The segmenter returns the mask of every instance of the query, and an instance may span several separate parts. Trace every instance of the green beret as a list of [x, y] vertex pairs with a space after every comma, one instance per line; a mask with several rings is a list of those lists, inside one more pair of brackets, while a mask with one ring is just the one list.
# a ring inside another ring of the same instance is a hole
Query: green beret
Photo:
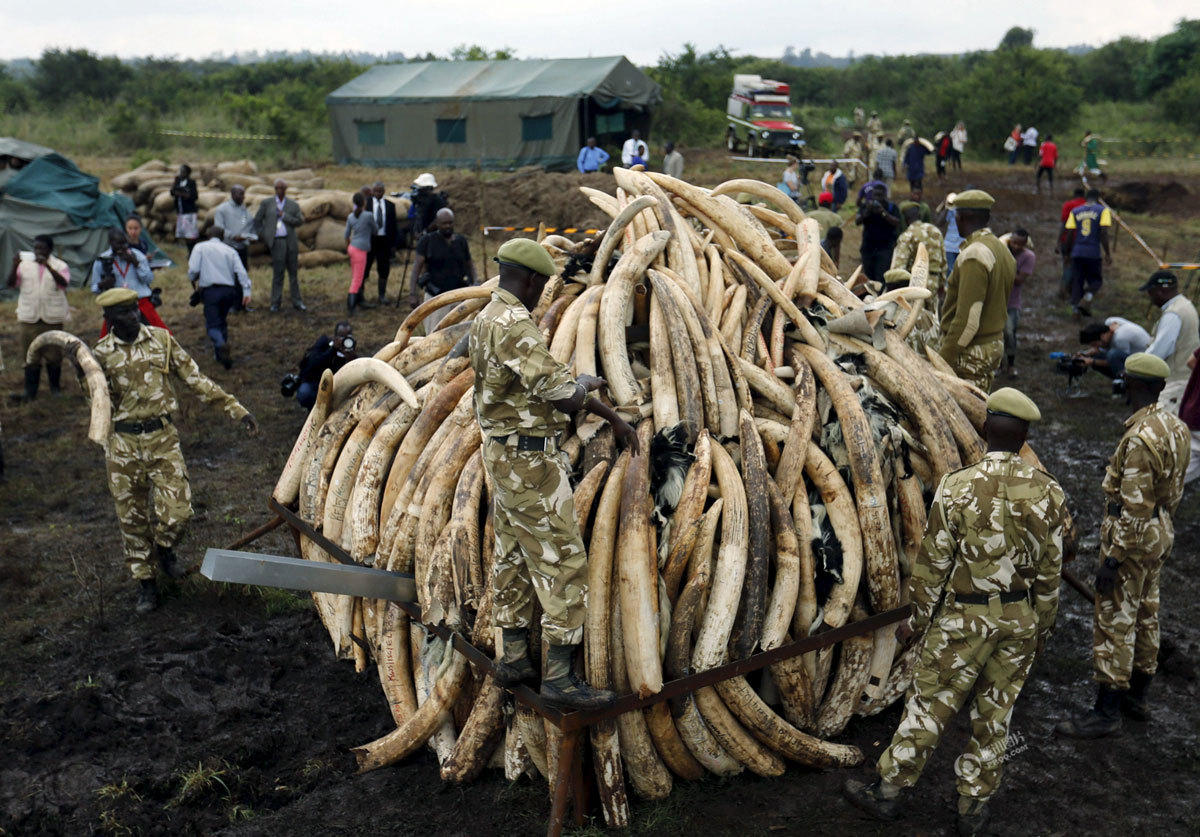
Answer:
[[97, 298], [97, 303], [103, 308], [109, 308], [132, 304], [136, 305], [138, 301], [138, 294], [134, 290], [127, 288], [112, 288], [99, 294]]
[[1145, 352], [1140, 352], [1129, 356], [1125, 362], [1125, 375], [1150, 380], [1164, 380], [1170, 375], [1170, 368], [1164, 360], [1155, 355]]
[[907, 270], [900, 268], [892, 268], [885, 272], [883, 278], [885, 284], [890, 285], [900, 283], [908, 284], [911, 280], [911, 273]]
[[511, 264], [527, 268], [547, 277], [555, 275], [558, 270], [553, 260], [547, 251], [535, 241], [524, 238], [517, 238], [505, 242], [499, 249], [496, 261], [502, 264]]
[[1031, 399], [1016, 389], [1008, 386], [995, 391], [988, 397], [986, 405], [988, 413], [1007, 416], [1029, 422], [1039, 421], [1041, 417], [1039, 409]]
[[953, 207], [956, 209], [991, 209], [995, 202], [995, 199], [985, 191], [977, 189], [971, 189], [958, 193], [953, 200]]

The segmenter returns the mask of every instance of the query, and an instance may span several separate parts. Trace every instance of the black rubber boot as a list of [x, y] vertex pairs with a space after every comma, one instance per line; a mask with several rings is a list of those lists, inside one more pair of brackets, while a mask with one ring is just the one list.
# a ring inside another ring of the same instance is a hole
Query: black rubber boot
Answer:
[[988, 823], [990, 816], [987, 801], [969, 797], [960, 797], [959, 801], [957, 819], [957, 831], [960, 837], [973, 837], [982, 833]]
[[881, 788], [881, 780], [869, 783], [854, 779], [846, 779], [842, 789], [844, 798], [852, 805], [862, 811], [882, 821], [891, 821], [897, 819], [900, 812], [901, 800], [898, 795], [892, 798], [888, 798], [883, 795]]
[[616, 695], [612, 691], [594, 688], [574, 672], [573, 661], [578, 645], [551, 645], [545, 664], [545, 675], [542, 681], [540, 695], [548, 703], [560, 708], [583, 710], [604, 709], [616, 701]]
[[1134, 669], [1131, 675], [1129, 691], [1122, 693], [1120, 707], [1122, 713], [1135, 720], [1144, 722], [1150, 720], [1151, 715], [1146, 699], [1146, 691], [1154, 675]]
[[229, 346], [226, 344], [215, 348], [215, 354], [217, 359], [222, 365], [227, 370], [232, 368], [233, 363]]
[[353, 315], [358, 302], [358, 297], [354, 294], [348, 294], [347, 303], [347, 310], [348, 314]]
[[28, 365], [24, 367], [24, 389], [20, 392], [12, 393], [11, 400], [15, 403], [25, 403], [34, 400], [37, 395], [39, 387], [41, 372], [41, 366], [30, 366]]
[[46, 369], [49, 388], [51, 395], [57, 395], [61, 394], [61, 379], [62, 369], [61, 365], [53, 364], [47, 364]]
[[139, 582], [139, 589], [136, 601], [135, 610], [138, 614], [147, 614], [158, 608], [159, 604], [159, 597], [156, 583], [154, 579], [144, 579]]
[[357, 294], [357, 305], [361, 308], [367, 309], [375, 307], [375, 304], [368, 302], [365, 296], [365, 286]]
[[378, 301], [379, 305], [388, 305], [394, 302], [388, 297], [386, 292], [387, 288], [387, 281], [383, 279], [378, 279]]
[[504, 628], [502, 632], [503, 638], [503, 655], [496, 665], [496, 680], [499, 685], [510, 688], [522, 683], [536, 683], [537, 673], [530, 659], [528, 644], [528, 630]]
[[1117, 733], [1121, 727], [1121, 719], [1120, 708], [1123, 692], [1100, 686], [1094, 707], [1090, 710], [1060, 723], [1055, 727], [1056, 733], [1072, 738], [1085, 739], [1092, 739], [1104, 737]]
[[170, 577], [176, 579], [181, 578], [187, 574], [187, 569], [174, 553], [173, 548], [160, 545], [155, 546], [158, 562], [162, 570]]

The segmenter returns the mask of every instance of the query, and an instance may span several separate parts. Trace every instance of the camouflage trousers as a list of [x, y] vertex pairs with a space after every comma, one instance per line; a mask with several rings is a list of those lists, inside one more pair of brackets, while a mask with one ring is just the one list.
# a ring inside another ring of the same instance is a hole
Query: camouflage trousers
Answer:
[[483, 446], [483, 461], [493, 488], [495, 558], [493, 567], [495, 624], [502, 628], [528, 628], [532, 617], [534, 594], [542, 606], [542, 635], [553, 645], [574, 645], [581, 642], [586, 611], [587, 557], [576, 520], [567, 458], [552, 445], [547, 451], [518, 451], [515, 446], [488, 439]]
[[173, 425], [168, 424], [161, 429], [143, 434], [115, 433], [109, 437], [106, 456], [109, 488], [114, 500], [127, 563], [134, 578], [140, 580], [154, 578], [153, 548], [155, 544], [170, 548], [177, 543], [192, 515], [190, 486], [177, 432]]
[[1004, 343], [1002, 335], [988, 341], [972, 345], [962, 350], [951, 365], [959, 377], [990, 393], [994, 374], [1004, 354]]
[[882, 780], [906, 788], [915, 785], [950, 720], [955, 716], [974, 687], [974, 700], [970, 711], [972, 735], [965, 752], [954, 762], [959, 796], [987, 800], [998, 787], [1008, 747], [1008, 728], [1012, 711], [1033, 662], [1037, 643], [1037, 620], [1031, 605], [1024, 601], [1000, 605], [946, 604], [925, 637], [901, 722], [888, 749], [881, 756], [877, 766]]
[[1159, 646], [1159, 581], [1163, 558], [1150, 559], [1138, 558], [1125, 558], [1120, 565], [1115, 587], [1108, 595], [1096, 595], [1093, 651], [1094, 661], [1094, 679], [1099, 684], [1115, 690], [1129, 689], [1131, 672], [1135, 669], [1151, 675], [1156, 671]]
[[940, 344], [940, 325], [936, 314], [927, 307], [922, 310], [918, 317], [915, 325], [906, 339], [907, 344], [922, 358], [926, 358], [925, 349], [927, 347], [936, 352]]

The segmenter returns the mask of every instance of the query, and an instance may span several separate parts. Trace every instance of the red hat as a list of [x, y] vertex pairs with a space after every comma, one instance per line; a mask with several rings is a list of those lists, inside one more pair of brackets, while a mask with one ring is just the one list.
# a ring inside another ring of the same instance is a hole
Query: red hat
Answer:
[[819, 194], [818, 201], [819, 205], [823, 206], [828, 205], [832, 205], [833, 201], [833, 193], [826, 191]]

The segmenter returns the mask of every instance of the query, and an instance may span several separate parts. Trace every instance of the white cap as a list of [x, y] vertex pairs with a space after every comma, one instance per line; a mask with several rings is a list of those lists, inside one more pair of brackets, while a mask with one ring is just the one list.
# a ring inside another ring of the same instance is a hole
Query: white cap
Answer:
[[420, 188], [428, 187], [433, 188], [437, 188], [437, 183], [432, 173], [426, 172], [419, 175], [414, 181], [414, 185]]

